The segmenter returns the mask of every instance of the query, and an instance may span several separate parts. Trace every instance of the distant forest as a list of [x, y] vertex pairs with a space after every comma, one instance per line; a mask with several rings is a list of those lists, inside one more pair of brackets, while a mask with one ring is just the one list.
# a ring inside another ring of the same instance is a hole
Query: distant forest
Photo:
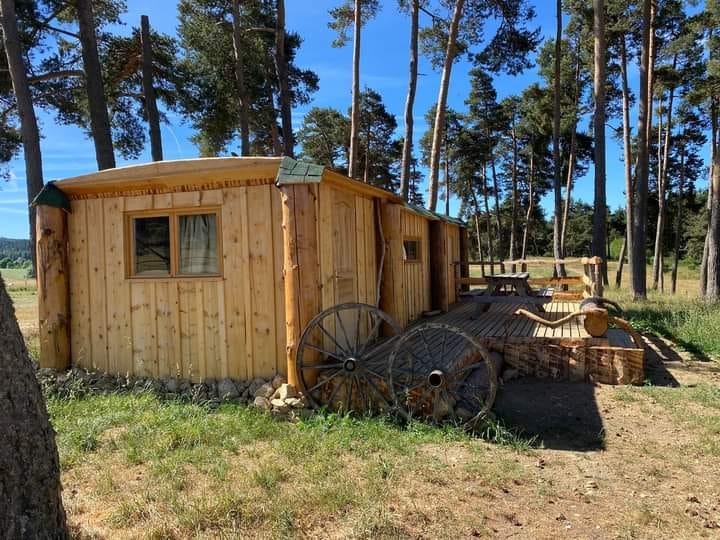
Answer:
[[12, 239], [0, 237], [0, 268], [23, 268], [31, 266], [31, 260], [30, 243], [28, 239]]

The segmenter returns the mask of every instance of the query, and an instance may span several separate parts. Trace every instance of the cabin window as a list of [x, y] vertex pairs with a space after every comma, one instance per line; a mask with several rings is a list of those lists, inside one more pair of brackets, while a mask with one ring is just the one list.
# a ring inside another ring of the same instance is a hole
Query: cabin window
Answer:
[[403, 240], [404, 262], [420, 262], [420, 240], [415, 238], [407, 238]]
[[170, 277], [221, 276], [220, 262], [219, 211], [175, 210], [161, 214], [128, 215], [129, 255], [128, 273], [130, 277], [145, 278]]

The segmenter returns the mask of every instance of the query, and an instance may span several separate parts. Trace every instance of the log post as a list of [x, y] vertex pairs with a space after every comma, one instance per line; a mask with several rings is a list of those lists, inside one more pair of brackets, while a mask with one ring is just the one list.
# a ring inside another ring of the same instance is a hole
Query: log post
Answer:
[[60, 370], [69, 369], [71, 360], [70, 337], [69, 283], [67, 247], [67, 213], [64, 209], [39, 203], [36, 207], [36, 238], [37, 274], [40, 351], [40, 366]]
[[582, 319], [585, 330], [593, 337], [603, 337], [607, 334], [609, 321], [608, 311], [599, 305], [597, 301], [593, 298], [585, 299], [581, 304], [580, 309], [582, 313]]
[[285, 299], [287, 371], [288, 382], [296, 387], [298, 381], [295, 366], [296, 352], [303, 332], [309, 322], [321, 309], [321, 288], [320, 284], [317, 229], [316, 184], [284, 184], [279, 187], [281, 193], [284, 264], [283, 270]]
[[431, 282], [431, 289], [432, 309], [439, 309], [446, 313], [449, 309], [448, 266], [447, 255], [448, 251], [446, 229], [446, 224], [441, 221], [433, 221], [429, 223], [430, 231], [430, 237], [429, 246], [430, 248], [429, 259]]
[[[401, 224], [401, 205], [381, 200], [380, 205], [381, 225], [386, 246], [381, 285], [379, 308], [390, 316], [403, 328], [407, 323], [404, 300], [403, 259], [403, 242]], [[382, 331], [384, 335], [390, 333], [392, 329], [383, 327]]]

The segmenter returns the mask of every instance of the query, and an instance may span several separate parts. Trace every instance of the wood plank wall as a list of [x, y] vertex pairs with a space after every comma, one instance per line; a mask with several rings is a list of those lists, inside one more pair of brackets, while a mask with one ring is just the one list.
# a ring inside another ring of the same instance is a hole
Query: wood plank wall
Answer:
[[447, 274], [448, 284], [449, 303], [452, 304], [457, 301], [457, 295], [455, 279], [455, 267], [454, 263], [460, 261], [460, 227], [452, 223], [446, 223], [445, 227], [447, 239], [447, 258], [448, 270]]
[[[279, 191], [271, 184], [209, 191], [72, 201], [72, 213], [69, 217], [69, 244], [72, 355], [75, 367], [141, 376], [176, 376], [197, 381], [210, 378], [250, 379], [286, 372], [284, 295], [282, 275], [283, 248]], [[205, 207], [221, 207], [224, 278], [126, 279], [125, 242], [125, 213], [130, 211]], [[375, 305], [377, 297], [376, 231], [373, 199], [321, 184], [318, 199], [318, 223], [323, 309], [342, 302], [359, 301]]]
[[[70, 291], [73, 364], [79, 367], [140, 376], [176, 376], [193, 380], [227, 377], [243, 379], [286, 372], [284, 294], [282, 283], [282, 239], [279, 192], [273, 186], [265, 185], [219, 190], [73, 201], [69, 224]], [[124, 213], [137, 210], [198, 207], [221, 206], [224, 278], [162, 279], [126, 280]]]
[[429, 262], [429, 221], [425, 218], [405, 208], [401, 212], [401, 227], [404, 238], [420, 239], [420, 262], [404, 262], [405, 298], [405, 312], [407, 317], [407, 321], [397, 321], [403, 326], [409, 322], [418, 319], [423, 312], [431, 309], [430, 267]]

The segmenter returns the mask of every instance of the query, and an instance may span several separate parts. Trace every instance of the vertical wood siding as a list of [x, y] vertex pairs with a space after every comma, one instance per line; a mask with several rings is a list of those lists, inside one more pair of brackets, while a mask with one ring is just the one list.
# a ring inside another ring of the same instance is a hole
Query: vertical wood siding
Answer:
[[429, 261], [429, 223], [427, 219], [409, 210], [402, 210], [401, 215], [401, 225], [403, 238], [419, 239], [420, 243], [420, 262], [404, 262], [405, 298], [405, 311], [408, 321], [400, 321], [403, 325], [420, 317], [423, 311], [431, 310], [430, 268]]
[[448, 274], [447, 272], [449, 303], [452, 304], [457, 301], [456, 293], [455, 274], [455, 267], [454, 263], [460, 261], [460, 230], [459, 226], [451, 223], [446, 223], [445, 228], [448, 248], [447, 253]]
[[[282, 229], [279, 191], [271, 184], [218, 190], [72, 201], [72, 213], [69, 217], [71, 343], [74, 366], [140, 376], [174, 376], [195, 380], [229, 377], [240, 380], [286, 372]], [[126, 213], [130, 211], [193, 208], [205, 206], [221, 207], [223, 278], [126, 279]], [[376, 304], [377, 257], [374, 206], [371, 198], [321, 185], [318, 191], [318, 227], [323, 309], [345, 300]]]

